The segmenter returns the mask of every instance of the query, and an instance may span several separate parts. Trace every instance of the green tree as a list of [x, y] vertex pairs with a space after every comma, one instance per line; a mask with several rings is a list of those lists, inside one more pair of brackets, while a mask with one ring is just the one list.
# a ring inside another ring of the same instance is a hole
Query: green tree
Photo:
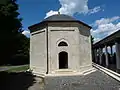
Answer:
[[21, 48], [23, 49], [19, 48], [23, 46], [20, 46], [26, 42], [21, 42], [21, 40], [26, 39], [24, 35], [21, 34], [22, 30], [21, 18], [18, 18], [19, 14], [18, 10], [17, 12], [18, 8], [18, 4], [16, 4], [16, 0], [6, 0], [5, 3], [0, 3], [0, 32], [1, 30], [0, 35], [0, 53], [1, 59], [0, 63], [2, 64], [6, 64], [10, 63], [10, 62], [13, 58], [18, 53], [19, 49], [24, 50], [25, 49]]
[[94, 40], [94, 38], [91, 34], [91, 43], [93, 46]]
[[17, 65], [18, 64], [28, 64], [29, 62], [29, 38], [28, 38], [22, 34], [19, 34], [16, 38], [18, 42], [16, 42], [18, 46], [17, 45], [17, 50], [16, 51], [13, 55], [11, 59], [13, 59], [9, 61], [11, 62], [9, 63]]

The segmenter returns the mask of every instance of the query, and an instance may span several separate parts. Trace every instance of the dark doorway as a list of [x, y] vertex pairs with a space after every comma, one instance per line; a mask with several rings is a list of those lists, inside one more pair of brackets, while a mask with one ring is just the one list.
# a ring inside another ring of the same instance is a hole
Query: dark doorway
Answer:
[[63, 51], [64, 52], [60, 52], [59, 55], [59, 69], [64, 69], [68, 68], [68, 53]]

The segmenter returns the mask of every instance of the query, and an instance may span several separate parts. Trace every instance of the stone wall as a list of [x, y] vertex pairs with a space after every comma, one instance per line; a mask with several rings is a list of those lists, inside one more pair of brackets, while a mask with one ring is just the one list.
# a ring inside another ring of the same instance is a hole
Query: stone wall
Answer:
[[[68, 54], [68, 69], [71, 69], [76, 71], [80, 71], [81, 67], [82, 69], [91, 66], [92, 61], [91, 60], [91, 51], [90, 47], [91, 48], [89, 36], [90, 36], [90, 30], [82, 25], [72, 22], [74, 23], [49, 23], [48, 26], [48, 34], [49, 38], [48, 42], [49, 40], [48, 46], [49, 44], [49, 72], [54, 71], [59, 69], [59, 60], [58, 56], [61, 51], [66, 51]], [[58, 43], [61, 41], [65, 41], [68, 45], [67, 47], [58, 47]]]
[[[80, 24], [76, 22], [72, 22], [56, 23], [50, 22], [49, 24], [48, 22], [48, 27], [44, 28], [44, 29], [33, 32], [30, 39], [30, 67], [33, 71], [35, 73], [41, 74], [45, 74], [47, 71], [47, 41], [46, 37], [47, 37], [46, 31], [48, 30], [48, 64], [49, 70], [48, 68], [49, 73], [51, 73], [57, 70], [59, 70], [59, 53], [63, 51], [67, 52], [68, 54], [68, 69], [70, 69], [74, 71], [82, 71], [90, 68], [91, 66], [92, 68], [91, 51], [90, 36], [90, 32], [89, 28], [86, 27], [81, 24]], [[67, 46], [58, 47], [58, 44], [62, 41], [63, 41], [67, 43], [69, 45]]]
[[44, 30], [39, 30], [35, 32], [31, 33], [30, 42], [30, 67], [33, 71], [33, 73], [44, 74], [47, 72], [47, 57], [46, 42], [46, 28], [42, 29]]

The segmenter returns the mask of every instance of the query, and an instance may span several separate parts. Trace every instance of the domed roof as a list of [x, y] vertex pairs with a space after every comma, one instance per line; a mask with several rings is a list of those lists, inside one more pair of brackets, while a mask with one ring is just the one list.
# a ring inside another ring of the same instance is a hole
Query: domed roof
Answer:
[[92, 27], [88, 25], [78, 20], [77, 20], [74, 18], [70, 16], [63, 14], [55, 14], [57, 15], [53, 15], [45, 19], [41, 22], [33, 25], [29, 27], [28, 28], [28, 29], [33, 30], [35, 28], [40, 27], [40, 25], [43, 26], [47, 24], [45, 23], [56, 22], [76, 22], [82, 24], [87, 27], [90, 28]]
[[76, 19], [70, 16], [63, 14], [55, 14], [57, 15], [53, 15], [43, 20], [44, 21], [78, 21]]

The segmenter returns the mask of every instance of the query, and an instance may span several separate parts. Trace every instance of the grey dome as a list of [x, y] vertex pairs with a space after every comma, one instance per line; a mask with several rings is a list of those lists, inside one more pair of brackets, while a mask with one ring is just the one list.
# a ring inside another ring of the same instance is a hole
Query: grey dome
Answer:
[[55, 14], [57, 15], [53, 15], [45, 19], [39, 23], [33, 25], [27, 28], [31, 30], [32, 30], [39, 27], [41, 26], [39, 25], [43, 26], [47, 24], [45, 23], [54, 22], [75, 22], [85, 25], [83, 26], [88, 26], [86, 27], [90, 28], [92, 27], [88, 25], [78, 20], [77, 20], [74, 18], [70, 16], [63, 14]]
[[57, 15], [53, 15], [43, 20], [44, 21], [77, 21], [77, 20], [70, 16], [63, 14], [55, 14]]

